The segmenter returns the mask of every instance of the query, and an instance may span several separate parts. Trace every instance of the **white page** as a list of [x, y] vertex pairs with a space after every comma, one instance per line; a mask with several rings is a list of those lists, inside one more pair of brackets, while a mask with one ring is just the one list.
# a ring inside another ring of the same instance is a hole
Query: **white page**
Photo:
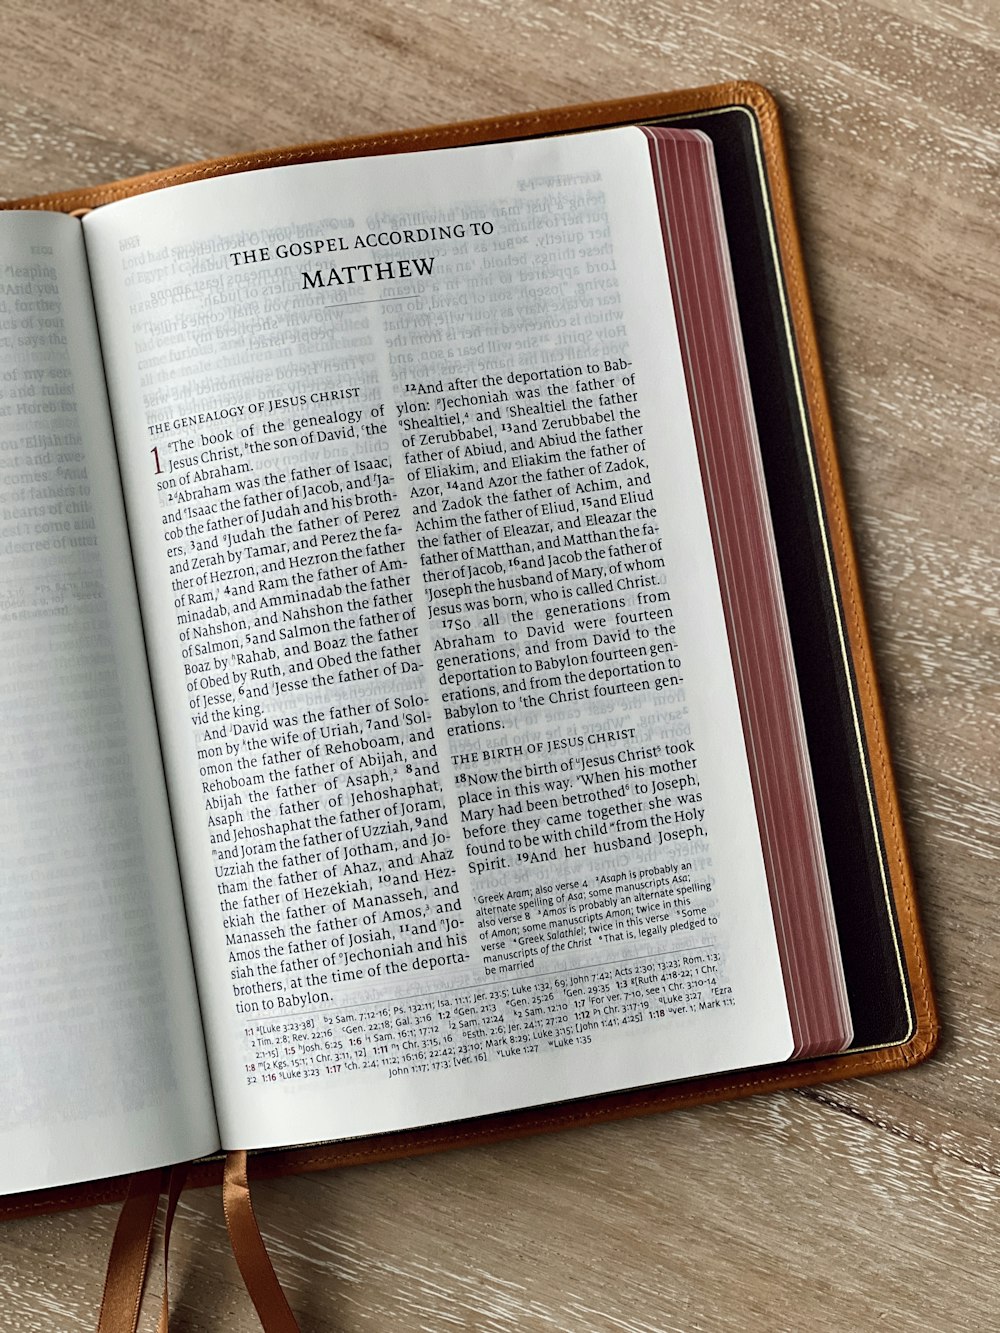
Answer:
[[[302, 167], [209, 181], [113, 205], [85, 220], [154, 672], [223, 1139], [228, 1146], [256, 1146], [391, 1129], [782, 1059], [792, 1046], [645, 143], [634, 131]], [[510, 502], [476, 490], [509, 485]]]
[[0, 695], [3, 729], [0, 772], [0, 1192], [14, 1192], [144, 1169], [210, 1151], [218, 1141], [153, 714], [80, 225], [60, 215], [3, 213], [0, 220]]

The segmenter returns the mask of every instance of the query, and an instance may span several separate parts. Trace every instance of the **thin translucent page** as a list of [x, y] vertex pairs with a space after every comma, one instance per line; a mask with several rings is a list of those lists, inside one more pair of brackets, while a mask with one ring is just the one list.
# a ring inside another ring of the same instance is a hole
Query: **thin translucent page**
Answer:
[[[638, 132], [616, 131], [571, 139], [297, 167], [205, 182], [99, 209], [85, 221], [169, 774], [223, 1139], [232, 1147], [358, 1135], [786, 1058], [791, 1038], [645, 141]], [[492, 471], [503, 472], [510, 498], [475, 498]], [[538, 404], [566, 394], [556, 415]], [[213, 665], [194, 661], [201, 640]]]

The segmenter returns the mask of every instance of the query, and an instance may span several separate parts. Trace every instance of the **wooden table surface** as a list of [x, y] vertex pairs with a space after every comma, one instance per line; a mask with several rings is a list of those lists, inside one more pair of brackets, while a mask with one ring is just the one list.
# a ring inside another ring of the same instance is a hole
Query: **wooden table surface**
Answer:
[[[564, 0], [371, 0], [365, 5], [95, 1], [86, 5], [0, 0], [0, 193], [7, 197], [122, 176], [183, 161], [258, 147], [743, 78], [770, 85], [783, 104], [812, 287], [945, 1032], [938, 1057], [913, 1072], [412, 1161], [288, 1180], [259, 1188], [258, 1211], [303, 1330], [673, 1331], [1000, 1330], [1000, 1170], [997, 910], [1000, 634], [997, 534], [1000, 488], [996, 378], [1000, 355], [997, 265], [998, 8], [988, 0], [692, 0], [688, 3]], [[34, 1333], [93, 1328], [116, 1210], [108, 1207], [0, 1226], [0, 1329]], [[175, 1329], [238, 1332], [259, 1326], [229, 1254], [217, 1196], [199, 1191], [182, 1199], [172, 1258]]]

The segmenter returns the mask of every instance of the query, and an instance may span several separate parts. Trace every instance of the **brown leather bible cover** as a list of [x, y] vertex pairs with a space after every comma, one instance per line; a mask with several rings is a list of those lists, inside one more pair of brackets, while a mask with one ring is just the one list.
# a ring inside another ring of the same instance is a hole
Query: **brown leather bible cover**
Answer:
[[[847, 980], [856, 1030], [854, 1044], [841, 1054], [610, 1094], [363, 1139], [260, 1152], [252, 1157], [254, 1178], [394, 1158], [788, 1088], [908, 1067], [929, 1055], [937, 1040], [938, 1025], [880, 704], [792, 202], [786, 154], [774, 98], [757, 84], [730, 84], [241, 155], [147, 174], [124, 181], [4, 203], [0, 207], [77, 212], [136, 194], [217, 175], [318, 160], [396, 153], [645, 122], [659, 122], [701, 129], [713, 139], [765, 469]], [[123, 1177], [0, 1199], [0, 1216], [15, 1216], [123, 1198], [129, 1181]], [[222, 1180], [222, 1156], [194, 1164], [190, 1185]]]

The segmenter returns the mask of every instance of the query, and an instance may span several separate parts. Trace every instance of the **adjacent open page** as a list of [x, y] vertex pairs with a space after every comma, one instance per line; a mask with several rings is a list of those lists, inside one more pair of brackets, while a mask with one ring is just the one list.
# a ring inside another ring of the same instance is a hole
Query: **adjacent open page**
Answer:
[[84, 220], [141, 591], [223, 1142], [235, 1148], [361, 1134], [785, 1059], [792, 1041], [646, 144], [638, 130], [292, 168], [203, 182], [105, 207]]
[[167, 806], [80, 225], [58, 214], [0, 214], [0, 713], [3, 723], [0, 782], [0, 1192], [8, 1193], [153, 1167], [211, 1150], [218, 1141]]

